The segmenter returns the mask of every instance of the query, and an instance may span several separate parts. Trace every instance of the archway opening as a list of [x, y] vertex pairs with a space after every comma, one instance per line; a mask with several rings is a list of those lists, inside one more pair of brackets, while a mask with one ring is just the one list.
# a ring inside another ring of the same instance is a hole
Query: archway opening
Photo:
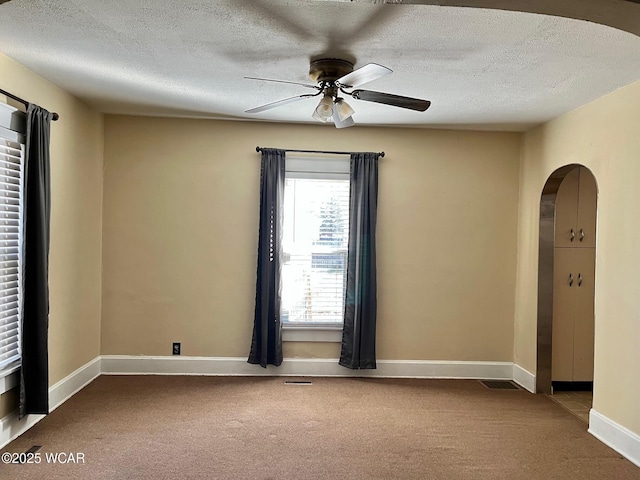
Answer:
[[538, 278], [537, 362], [536, 375], [536, 392], [550, 394], [561, 385], [565, 388], [575, 387], [581, 389], [593, 384], [594, 317], [593, 308], [594, 304], [597, 188], [595, 177], [586, 167], [578, 164], [571, 164], [559, 168], [550, 175], [542, 191], [540, 202]]

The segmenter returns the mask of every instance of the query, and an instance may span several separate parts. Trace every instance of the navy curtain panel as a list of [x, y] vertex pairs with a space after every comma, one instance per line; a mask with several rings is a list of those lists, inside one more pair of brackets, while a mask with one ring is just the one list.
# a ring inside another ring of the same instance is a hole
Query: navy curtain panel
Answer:
[[350, 161], [350, 217], [343, 336], [339, 364], [350, 369], [376, 369], [375, 345], [376, 341], [377, 290], [376, 275], [376, 230], [378, 179], [378, 153], [352, 153]]
[[23, 168], [24, 184], [23, 209], [23, 271], [22, 278], [23, 308], [21, 321], [22, 333], [22, 361], [20, 373], [20, 386], [19, 413], [20, 419], [28, 414], [49, 414], [48, 341], [49, 292], [48, 287], [48, 261], [50, 237], [50, 126], [53, 114], [35, 105], [29, 105], [27, 112], [27, 127], [25, 160]]
[[282, 344], [282, 329], [280, 315], [283, 211], [285, 173], [285, 150], [263, 149], [261, 161], [260, 210], [258, 256], [254, 324], [251, 348], [248, 363], [258, 364], [265, 368], [268, 364], [279, 366], [283, 361]]

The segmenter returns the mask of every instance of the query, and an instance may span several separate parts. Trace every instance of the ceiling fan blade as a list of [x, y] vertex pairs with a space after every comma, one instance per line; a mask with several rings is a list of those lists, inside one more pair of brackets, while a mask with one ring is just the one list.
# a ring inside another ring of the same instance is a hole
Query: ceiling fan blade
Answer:
[[372, 63], [365, 65], [338, 79], [337, 81], [342, 87], [349, 88], [358, 86], [372, 81], [387, 75], [393, 73], [391, 69], [375, 63]]
[[262, 105], [245, 111], [245, 113], [258, 113], [274, 108], [291, 103], [307, 98], [313, 97], [319, 95], [320, 94], [307, 94], [288, 98]]
[[353, 98], [366, 101], [394, 106], [418, 111], [422, 112], [427, 110], [432, 105], [430, 101], [378, 92], [365, 90], [356, 90], [350, 93]]
[[246, 76], [243, 78], [247, 79], [263, 81], [281, 83], [298, 85], [306, 87], [306, 88], [319, 89], [319, 87], [315, 85], [296, 82], [280, 80], [269, 79], [256, 77], [246, 77]]

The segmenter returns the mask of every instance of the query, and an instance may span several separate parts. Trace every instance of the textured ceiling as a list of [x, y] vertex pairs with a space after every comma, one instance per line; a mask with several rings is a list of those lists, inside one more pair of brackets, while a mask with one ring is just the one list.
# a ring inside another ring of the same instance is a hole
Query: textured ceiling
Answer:
[[116, 113], [308, 122], [318, 99], [309, 99], [255, 115], [244, 114], [245, 109], [310, 91], [300, 86], [245, 80], [246, 75], [308, 83], [309, 58], [327, 55], [355, 60], [357, 67], [374, 61], [394, 70], [394, 74], [368, 84], [363, 88], [432, 100], [432, 107], [423, 113], [352, 100], [357, 124], [430, 126], [522, 130], [568, 111], [640, 78], [640, 38], [630, 33], [589, 22], [528, 13], [442, 6], [380, 4], [323, 0], [222, 0], [127, 0], [13, 0], [0, 6], [0, 50], [103, 112]]

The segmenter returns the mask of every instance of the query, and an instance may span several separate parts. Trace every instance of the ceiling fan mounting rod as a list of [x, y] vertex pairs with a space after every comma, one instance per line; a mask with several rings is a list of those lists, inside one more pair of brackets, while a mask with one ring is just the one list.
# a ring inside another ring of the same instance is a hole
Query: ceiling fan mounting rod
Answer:
[[338, 92], [338, 87], [333, 83], [328, 83], [330, 84], [326, 84], [323, 88], [324, 94], [325, 96], [329, 96], [334, 99], [337, 98]]

